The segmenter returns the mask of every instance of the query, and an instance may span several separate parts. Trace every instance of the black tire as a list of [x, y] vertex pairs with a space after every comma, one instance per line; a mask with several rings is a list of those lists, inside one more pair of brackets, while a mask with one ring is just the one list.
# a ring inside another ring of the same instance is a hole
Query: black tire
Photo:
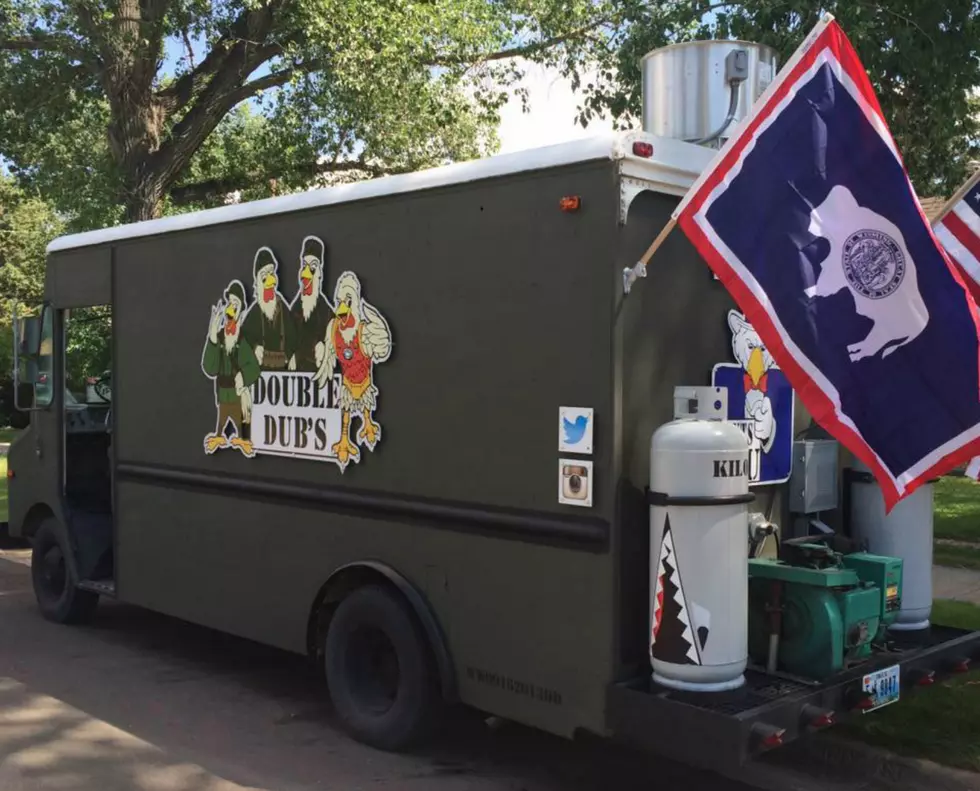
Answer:
[[436, 674], [428, 644], [412, 612], [402, 598], [380, 586], [370, 585], [355, 590], [340, 603], [330, 623], [325, 644], [325, 668], [328, 686], [335, 709], [348, 733], [360, 742], [388, 751], [404, 750], [421, 742], [431, 731], [440, 703]]
[[92, 592], [79, 590], [77, 586], [77, 575], [66, 533], [55, 518], [49, 517], [40, 526], [34, 536], [31, 568], [33, 587], [40, 611], [45, 619], [61, 624], [76, 624], [89, 622], [94, 615], [98, 602], [98, 595]]

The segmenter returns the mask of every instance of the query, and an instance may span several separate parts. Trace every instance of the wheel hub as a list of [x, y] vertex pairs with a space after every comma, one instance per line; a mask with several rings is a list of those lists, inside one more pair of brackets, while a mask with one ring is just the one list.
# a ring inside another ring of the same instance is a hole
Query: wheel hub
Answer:
[[385, 633], [376, 628], [362, 627], [351, 634], [346, 660], [351, 692], [360, 706], [377, 714], [383, 714], [393, 706], [398, 694], [399, 682], [399, 668], [397, 654], [393, 645]]
[[58, 599], [64, 592], [67, 579], [67, 571], [64, 557], [59, 547], [53, 546], [44, 553], [40, 570], [40, 579], [41, 587], [45, 595], [52, 599]]

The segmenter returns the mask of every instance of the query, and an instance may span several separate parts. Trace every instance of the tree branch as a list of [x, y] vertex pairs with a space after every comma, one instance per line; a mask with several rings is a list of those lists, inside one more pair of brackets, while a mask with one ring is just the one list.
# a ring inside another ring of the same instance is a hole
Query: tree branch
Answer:
[[489, 53], [474, 53], [470, 55], [460, 55], [436, 58], [430, 61], [425, 65], [437, 67], [462, 66], [489, 62], [530, 55], [549, 49], [557, 45], [580, 38], [610, 21], [608, 18], [603, 17], [577, 29], [528, 44], [509, 48]]
[[[179, 185], [171, 189], [169, 193], [172, 203], [179, 206], [203, 202], [223, 197], [233, 192], [257, 186], [274, 178], [266, 174], [244, 174], [239, 176], [219, 179], [212, 179], [190, 184]], [[286, 173], [277, 174], [279, 178], [285, 177], [312, 178], [321, 175], [336, 173], [363, 172], [372, 177], [389, 175], [400, 171], [372, 165], [362, 160], [317, 163], [295, 168]]]
[[68, 36], [46, 33], [42, 31], [32, 31], [28, 36], [0, 39], [0, 50], [5, 51], [36, 52], [57, 52], [83, 59], [85, 54], [80, 45]]
[[[276, 14], [290, 0], [274, 0], [260, 8], [245, 12], [234, 25], [237, 40], [218, 62], [212, 62], [207, 67], [214, 75], [201, 86], [192, 86], [192, 92], [188, 100], [193, 102], [186, 114], [174, 126], [165, 144], [154, 154], [150, 165], [154, 178], [163, 189], [167, 189], [188, 164], [192, 156], [225, 116], [238, 102], [237, 97], [249, 75], [280, 51], [279, 43], [255, 44], [267, 40], [276, 22]], [[210, 54], [201, 65], [210, 60]]]
[[229, 56], [243, 47], [249, 47], [254, 49], [249, 58], [253, 70], [282, 52], [282, 46], [278, 44], [267, 44], [257, 47], [250, 35], [257, 28], [265, 27], [264, 22], [284, 7], [288, 0], [278, 0], [262, 8], [251, 11], [243, 11], [234, 21], [224, 35], [217, 41], [198, 66], [155, 94], [157, 99], [168, 114], [176, 113], [188, 106], [206, 89], [211, 79], [228, 66]]
[[234, 106], [262, 91], [285, 85], [297, 74], [306, 73], [316, 70], [317, 65], [311, 63], [294, 66], [267, 75], [247, 83], [234, 91], [227, 94], [228, 101]]

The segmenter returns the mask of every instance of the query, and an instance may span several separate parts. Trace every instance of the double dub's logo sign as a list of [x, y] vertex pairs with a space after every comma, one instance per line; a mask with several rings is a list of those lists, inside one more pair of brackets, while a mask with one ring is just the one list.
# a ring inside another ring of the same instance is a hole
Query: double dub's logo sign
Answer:
[[295, 456], [336, 463], [343, 472], [349, 463], [360, 461], [362, 449], [373, 451], [381, 438], [381, 427], [374, 417], [379, 391], [375, 381], [375, 366], [388, 360], [392, 346], [391, 330], [383, 314], [363, 297], [360, 279], [350, 270], [337, 277], [332, 302], [323, 294], [324, 244], [318, 237], [305, 237], [300, 251], [297, 290], [290, 303], [281, 295], [280, 265], [270, 247], [261, 247], [254, 256], [251, 301], [242, 282], [233, 279], [212, 309], [201, 364], [204, 375], [213, 380], [217, 419], [215, 429], [204, 438], [204, 449], [209, 455], [227, 447], [237, 449], [248, 458], [258, 454]]

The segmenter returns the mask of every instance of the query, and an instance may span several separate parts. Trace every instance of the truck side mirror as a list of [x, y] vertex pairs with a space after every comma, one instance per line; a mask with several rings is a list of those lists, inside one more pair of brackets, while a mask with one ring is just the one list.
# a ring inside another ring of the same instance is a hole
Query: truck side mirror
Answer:
[[13, 323], [14, 336], [14, 407], [20, 411], [31, 411], [37, 409], [39, 402], [44, 406], [51, 402], [51, 389], [52, 383], [49, 376], [40, 370], [41, 357], [52, 355], [51, 338], [43, 338], [45, 323], [51, 321], [50, 306], [46, 303], [42, 308], [40, 316], [20, 318], [15, 315]]
[[19, 319], [18, 324], [18, 328], [19, 354], [25, 357], [35, 357], [40, 353], [42, 321], [44, 312], [49, 308], [44, 306], [41, 317], [27, 317]]
[[19, 382], [17, 385], [17, 391], [15, 395], [15, 402], [21, 409], [28, 410], [32, 408], [34, 404], [35, 394], [35, 384], [28, 382]]

